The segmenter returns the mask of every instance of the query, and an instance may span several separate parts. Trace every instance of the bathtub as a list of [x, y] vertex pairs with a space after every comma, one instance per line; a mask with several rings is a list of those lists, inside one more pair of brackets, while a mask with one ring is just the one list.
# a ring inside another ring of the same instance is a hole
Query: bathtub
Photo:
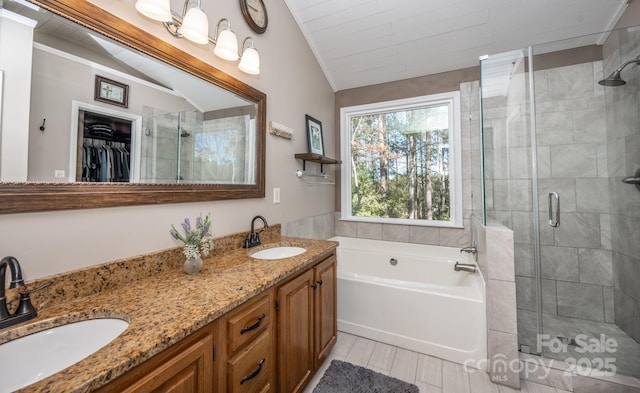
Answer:
[[[458, 363], [474, 360], [472, 364], [483, 364], [487, 354], [485, 290], [485, 282], [479, 270], [475, 273], [454, 270], [455, 262], [474, 263], [472, 255], [460, 253], [459, 248], [433, 246], [341, 237], [331, 238], [340, 243], [337, 249], [338, 266], [337, 273], [337, 300], [338, 330]], [[392, 260], [398, 261], [394, 266]]]

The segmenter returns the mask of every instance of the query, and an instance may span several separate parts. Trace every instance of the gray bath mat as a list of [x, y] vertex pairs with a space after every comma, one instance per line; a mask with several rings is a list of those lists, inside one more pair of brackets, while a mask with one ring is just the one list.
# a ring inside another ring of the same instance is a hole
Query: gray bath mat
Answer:
[[353, 364], [333, 359], [330, 365], [313, 391], [313, 393], [420, 393], [417, 386]]

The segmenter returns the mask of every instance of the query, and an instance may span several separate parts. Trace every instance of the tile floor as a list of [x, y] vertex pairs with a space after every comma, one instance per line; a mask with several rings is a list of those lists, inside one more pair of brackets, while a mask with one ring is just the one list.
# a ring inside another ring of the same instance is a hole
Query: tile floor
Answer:
[[[588, 358], [614, 358], [616, 369], [618, 374], [640, 378], [640, 344], [630, 337], [615, 324], [583, 320], [553, 315], [545, 313], [543, 317], [543, 331], [551, 337], [563, 337], [574, 338], [578, 335], [585, 335], [591, 340], [599, 340], [602, 334], [606, 337], [615, 339], [616, 348], [614, 353], [606, 353], [585, 351], [577, 352], [575, 347], [567, 347], [568, 353], [552, 353], [548, 348], [544, 348], [544, 356], [561, 360], [571, 357], [575, 359]], [[522, 310], [518, 310], [519, 343], [529, 343], [534, 349], [537, 342], [537, 335], [536, 314]], [[582, 342], [586, 341], [583, 336]]]
[[[417, 385], [422, 393], [514, 393], [519, 391], [504, 386], [493, 384], [485, 372], [477, 371], [466, 372], [462, 365], [426, 355], [374, 341], [342, 332], [338, 332], [337, 342], [329, 357], [303, 393], [311, 393], [333, 359], [343, 360]], [[521, 381], [522, 385], [521, 392], [526, 393], [569, 393], [552, 387], [525, 381]]]

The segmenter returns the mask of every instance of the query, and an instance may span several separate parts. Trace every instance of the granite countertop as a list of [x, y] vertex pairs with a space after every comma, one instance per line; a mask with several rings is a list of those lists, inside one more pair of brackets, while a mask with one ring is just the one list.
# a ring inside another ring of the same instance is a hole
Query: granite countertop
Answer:
[[[127, 329], [109, 344], [90, 356], [64, 370], [18, 391], [23, 392], [88, 392], [102, 386], [216, 319], [256, 295], [284, 280], [295, 273], [318, 261], [337, 246], [337, 242], [283, 237], [273, 239], [254, 249], [236, 249], [205, 258], [202, 271], [193, 275], [187, 275], [179, 268], [174, 267], [116, 288], [62, 302], [48, 304], [38, 309], [40, 315], [33, 320], [0, 333], [0, 343], [40, 330], [74, 321], [111, 316], [123, 318], [130, 323]], [[250, 258], [249, 254], [262, 249], [277, 246], [299, 246], [308, 249], [305, 253], [293, 257], [276, 260], [261, 260]]]

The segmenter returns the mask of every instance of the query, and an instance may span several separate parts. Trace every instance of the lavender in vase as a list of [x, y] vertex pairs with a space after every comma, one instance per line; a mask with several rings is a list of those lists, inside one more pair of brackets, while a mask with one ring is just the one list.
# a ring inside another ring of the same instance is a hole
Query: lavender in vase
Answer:
[[190, 260], [197, 265], [193, 260], [200, 260], [200, 267], [195, 272], [200, 270], [202, 262], [201, 263], [202, 256], [208, 256], [210, 252], [214, 249], [213, 237], [209, 232], [211, 221], [211, 215], [209, 212], [203, 219], [201, 215], [196, 218], [195, 227], [192, 227], [188, 218], [185, 218], [181, 225], [184, 232], [184, 235], [179, 232], [174, 225], [171, 225], [170, 234], [175, 239], [181, 241], [184, 245], [183, 252], [187, 259], [185, 263], [185, 272], [193, 273], [186, 270], [195, 270], [198, 266], [186, 268]]

